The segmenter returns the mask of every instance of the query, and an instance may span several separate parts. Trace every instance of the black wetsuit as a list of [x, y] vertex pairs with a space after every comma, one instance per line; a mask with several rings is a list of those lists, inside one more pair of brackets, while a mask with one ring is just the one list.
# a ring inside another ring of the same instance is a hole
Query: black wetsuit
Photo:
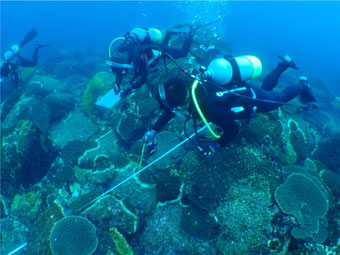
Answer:
[[[185, 40], [182, 46], [182, 48], [172, 47], [168, 45], [169, 40], [174, 33], [167, 31], [162, 43], [146, 43], [148, 42], [141, 43], [128, 39], [117, 49], [116, 54], [128, 54], [127, 63], [133, 63], [133, 69], [134, 75], [132, 83], [132, 88], [137, 89], [141, 87], [147, 80], [149, 72], [149, 67], [153, 67], [157, 64], [157, 60], [150, 65], [149, 60], [155, 57], [153, 50], [161, 51], [161, 54], [170, 54], [174, 58], [181, 58], [187, 56], [191, 46], [192, 40], [192, 35], [190, 34]], [[129, 70], [115, 67], [111, 67], [112, 71], [116, 73], [116, 85], [120, 91], [120, 86], [122, 81], [123, 75]], [[115, 62], [116, 56], [111, 57], [111, 61]]]
[[[277, 85], [280, 75], [288, 68], [281, 64], [280, 63], [274, 70], [267, 75], [263, 82], [261, 88], [248, 83], [238, 84], [238, 87], [246, 87], [245, 91], [235, 92], [239, 95], [227, 94], [221, 97], [216, 96], [216, 92], [224, 90], [222, 89], [207, 85], [205, 89], [201, 86], [197, 87], [196, 91], [196, 95], [203, 113], [208, 122], [212, 122], [224, 130], [223, 135], [218, 139], [219, 145], [224, 146], [232, 140], [239, 133], [239, 126], [235, 119], [250, 119], [255, 112], [268, 112], [276, 109], [305, 91], [304, 85], [300, 83], [294, 85], [290, 85], [281, 91], [271, 91]], [[170, 109], [166, 109], [151, 129], [159, 132], [166, 123], [172, 119], [175, 115]], [[274, 101], [276, 102], [267, 102], [252, 100], [255, 94], [257, 99]], [[237, 113], [232, 110], [239, 107], [243, 107], [243, 110]], [[311, 95], [315, 100], [311, 100], [316, 102], [315, 98]], [[248, 98], [241, 97], [243, 96]]]

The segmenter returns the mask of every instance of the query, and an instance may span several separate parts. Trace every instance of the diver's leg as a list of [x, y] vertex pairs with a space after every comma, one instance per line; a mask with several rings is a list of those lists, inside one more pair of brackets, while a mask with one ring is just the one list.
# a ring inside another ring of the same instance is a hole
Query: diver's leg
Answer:
[[263, 82], [261, 87], [266, 90], [271, 90], [276, 87], [277, 84], [282, 73], [286, 71], [289, 67], [294, 69], [298, 69], [293, 60], [287, 55], [284, 57], [279, 57], [282, 61], [278, 63], [277, 67], [268, 74], [265, 78]]
[[275, 69], [270, 72], [265, 78], [262, 83], [262, 84], [261, 88], [265, 90], [270, 91], [275, 88], [278, 83], [281, 74], [287, 70], [288, 66], [287, 66], [281, 62], [280, 62]]
[[167, 53], [171, 55], [174, 58], [181, 58], [186, 57], [190, 49], [192, 41], [192, 37], [187, 37], [189, 38], [186, 38], [182, 46], [182, 48], [173, 47], [166, 45], [161, 45], [161, 50], [163, 53]]
[[20, 56], [19, 57], [20, 62], [20, 66], [27, 67], [33, 67], [37, 65], [38, 55], [38, 53], [39, 47], [35, 47], [34, 50], [32, 57], [32, 60], [29, 60], [24, 58]]
[[[254, 91], [256, 95], [256, 98], [260, 101], [257, 101], [255, 101], [255, 106], [257, 106], [257, 111], [260, 112], [268, 112], [276, 109], [303, 93], [305, 90], [305, 86], [301, 83], [299, 82], [298, 84], [292, 85], [287, 86], [287, 87], [280, 91], [268, 91], [253, 85], [249, 85]], [[259, 100], [263, 100], [265, 101], [261, 101]]]

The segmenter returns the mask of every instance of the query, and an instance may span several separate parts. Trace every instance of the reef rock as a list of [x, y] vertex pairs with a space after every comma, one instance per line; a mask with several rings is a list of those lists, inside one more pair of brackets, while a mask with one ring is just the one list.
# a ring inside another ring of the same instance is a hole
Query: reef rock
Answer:
[[71, 112], [68, 117], [60, 122], [54, 124], [51, 128], [50, 133], [50, 137], [54, 144], [61, 148], [65, 146], [68, 142], [77, 141], [86, 141], [93, 136], [98, 129], [98, 127], [93, 123], [79, 110], [74, 110], [76, 111]]
[[75, 101], [72, 94], [66, 93], [57, 92], [55, 93], [51, 93], [47, 95], [45, 100], [50, 109], [52, 114], [51, 117], [52, 117], [52, 121], [58, 121], [66, 117], [69, 112], [74, 109], [75, 105]]
[[109, 232], [109, 229], [114, 227], [119, 229], [122, 232], [126, 234], [131, 234], [136, 232], [137, 228], [138, 218], [136, 214], [127, 208], [123, 201], [116, 198], [112, 195], [106, 195], [98, 200], [90, 207], [83, 212], [83, 214], [90, 219], [99, 227]]
[[328, 167], [327, 168], [336, 172], [340, 173], [340, 133], [337, 133], [332, 137], [326, 140], [322, 140], [319, 144], [317, 149], [315, 153], [313, 154], [313, 158], [319, 160], [324, 164]]
[[178, 203], [173, 203], [157, 207], [152, 216], [147, 220], [146, 225], [138, 241], [138, 245], [136, 248], [136, 254], [143, 254], [147, 255], [156, 254], [173, 255], [182, 254], [213, 255], [218, 254], [213, 242], [198, 239], [184, 232], [181, 224], [183, 209]]
[[41, 180], [46, 174], [51, 164], [54, 160], [56, 156], [56, 151], [52, 145], [51, 141], [46, 137], [42, 131], [31, 122], [27, 120], [17, 123], [16, 127], [8, 134], [3, 134], [2, 140], [1, 161], [2, 168], [1, 175], [1, 181], [3, 190], [9, 191], [18, 185], [22, 184], [26, 186], [33, 184]]
[[13, 109], [9, 112], [3, 124], [3, 129], [9, 129], [13, 128], [22, 120], [28, 120], [41, 130], [43, 133], [47, 133], [50, 125], [51, 116], [51, 112], [49, 108], [46, 104], [39, 100], [33, 97], [22, 97], [17, 103]]
[[216, 211], [219, 225], [220, 223], [221, 234], [218, 239], [217, 245], [222, 254], [259, 254], [265, 252], [267, 244], [267, 238], [266, 234], [272, 233], [271, 222], [273, 216], [269, 207], [272, 205], [269, 184], [263, 179], [257, 178], [252, 180], [250, 179], [246, 182], [233, 185], [228, 193], [228, 200], [220, 204]]

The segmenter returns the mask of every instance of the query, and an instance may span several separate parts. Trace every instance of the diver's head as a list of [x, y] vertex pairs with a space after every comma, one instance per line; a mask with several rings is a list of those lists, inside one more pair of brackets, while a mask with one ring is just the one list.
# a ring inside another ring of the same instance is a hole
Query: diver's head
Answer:
[[236, 83], [245, 81], [256, 78], [261, 74], [262, 70], [262, 65], [260, 61], [257, 57], [253, 56], [240, 56], [242, 57], [226, 58], [218, 58], [214, 60], [210, 63], [206, 72], [205, 73], [207, 79], [218, 85], [225, 86], [231, 83]]
[[172, 108], [185, 105], [187, 102], [189, 97], [188, 84], [190, 84], [190, 82], [187, 77], [176, 77], [168, 80], [163, 84], [160, 85], [158, 91], [157, 95], [157, 99], [160, 103], [163, 109], [164, 108], [169, 108], [168, 105]]
[[131, 63], [128, 52], [120, 52], [115, 54], [114, 54], [111, 56], [110, 61], [107, 61], [107, 64], [111, 67], [112, 71], [118, 72], [116, 71], [119, 71], [120, 72], [124, 70], [126, 71], [128, 69], [133, 69], [133, 65]]
[[162, 38], [162, 34], [160, 30], [153, 28], [133, 28], [135, 29], [131, 30], [130, 35], [136, 40], [141, 43], [156, 43], [160, 42]]

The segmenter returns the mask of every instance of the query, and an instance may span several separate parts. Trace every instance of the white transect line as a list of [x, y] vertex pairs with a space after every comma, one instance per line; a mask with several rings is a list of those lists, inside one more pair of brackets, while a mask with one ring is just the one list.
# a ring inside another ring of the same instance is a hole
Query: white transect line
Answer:
[[[111, 188], [103, 193], [99, 196], [94, 199], [82, 207], [78, 209], [78, 211], [91, 204], [104, 196], [117, 188], [145, 170], [156, 163], [157, 162], [185, 143], [194, 136], [195, 136], [195, 133], [192, 134], [192, 135], [181, 142], [165, 153], [155, 160], [149, 164], [132, 175], [128, 177], [121, 182]], [[207, 126], [205, 125], [196, 132], [198, 133], [205, 129]]]
[[7, 254], [7, 255], [11, 255], [14, 254], [23, 248], [27, 245], [27, 242], [26, 242], [14, 250]]

